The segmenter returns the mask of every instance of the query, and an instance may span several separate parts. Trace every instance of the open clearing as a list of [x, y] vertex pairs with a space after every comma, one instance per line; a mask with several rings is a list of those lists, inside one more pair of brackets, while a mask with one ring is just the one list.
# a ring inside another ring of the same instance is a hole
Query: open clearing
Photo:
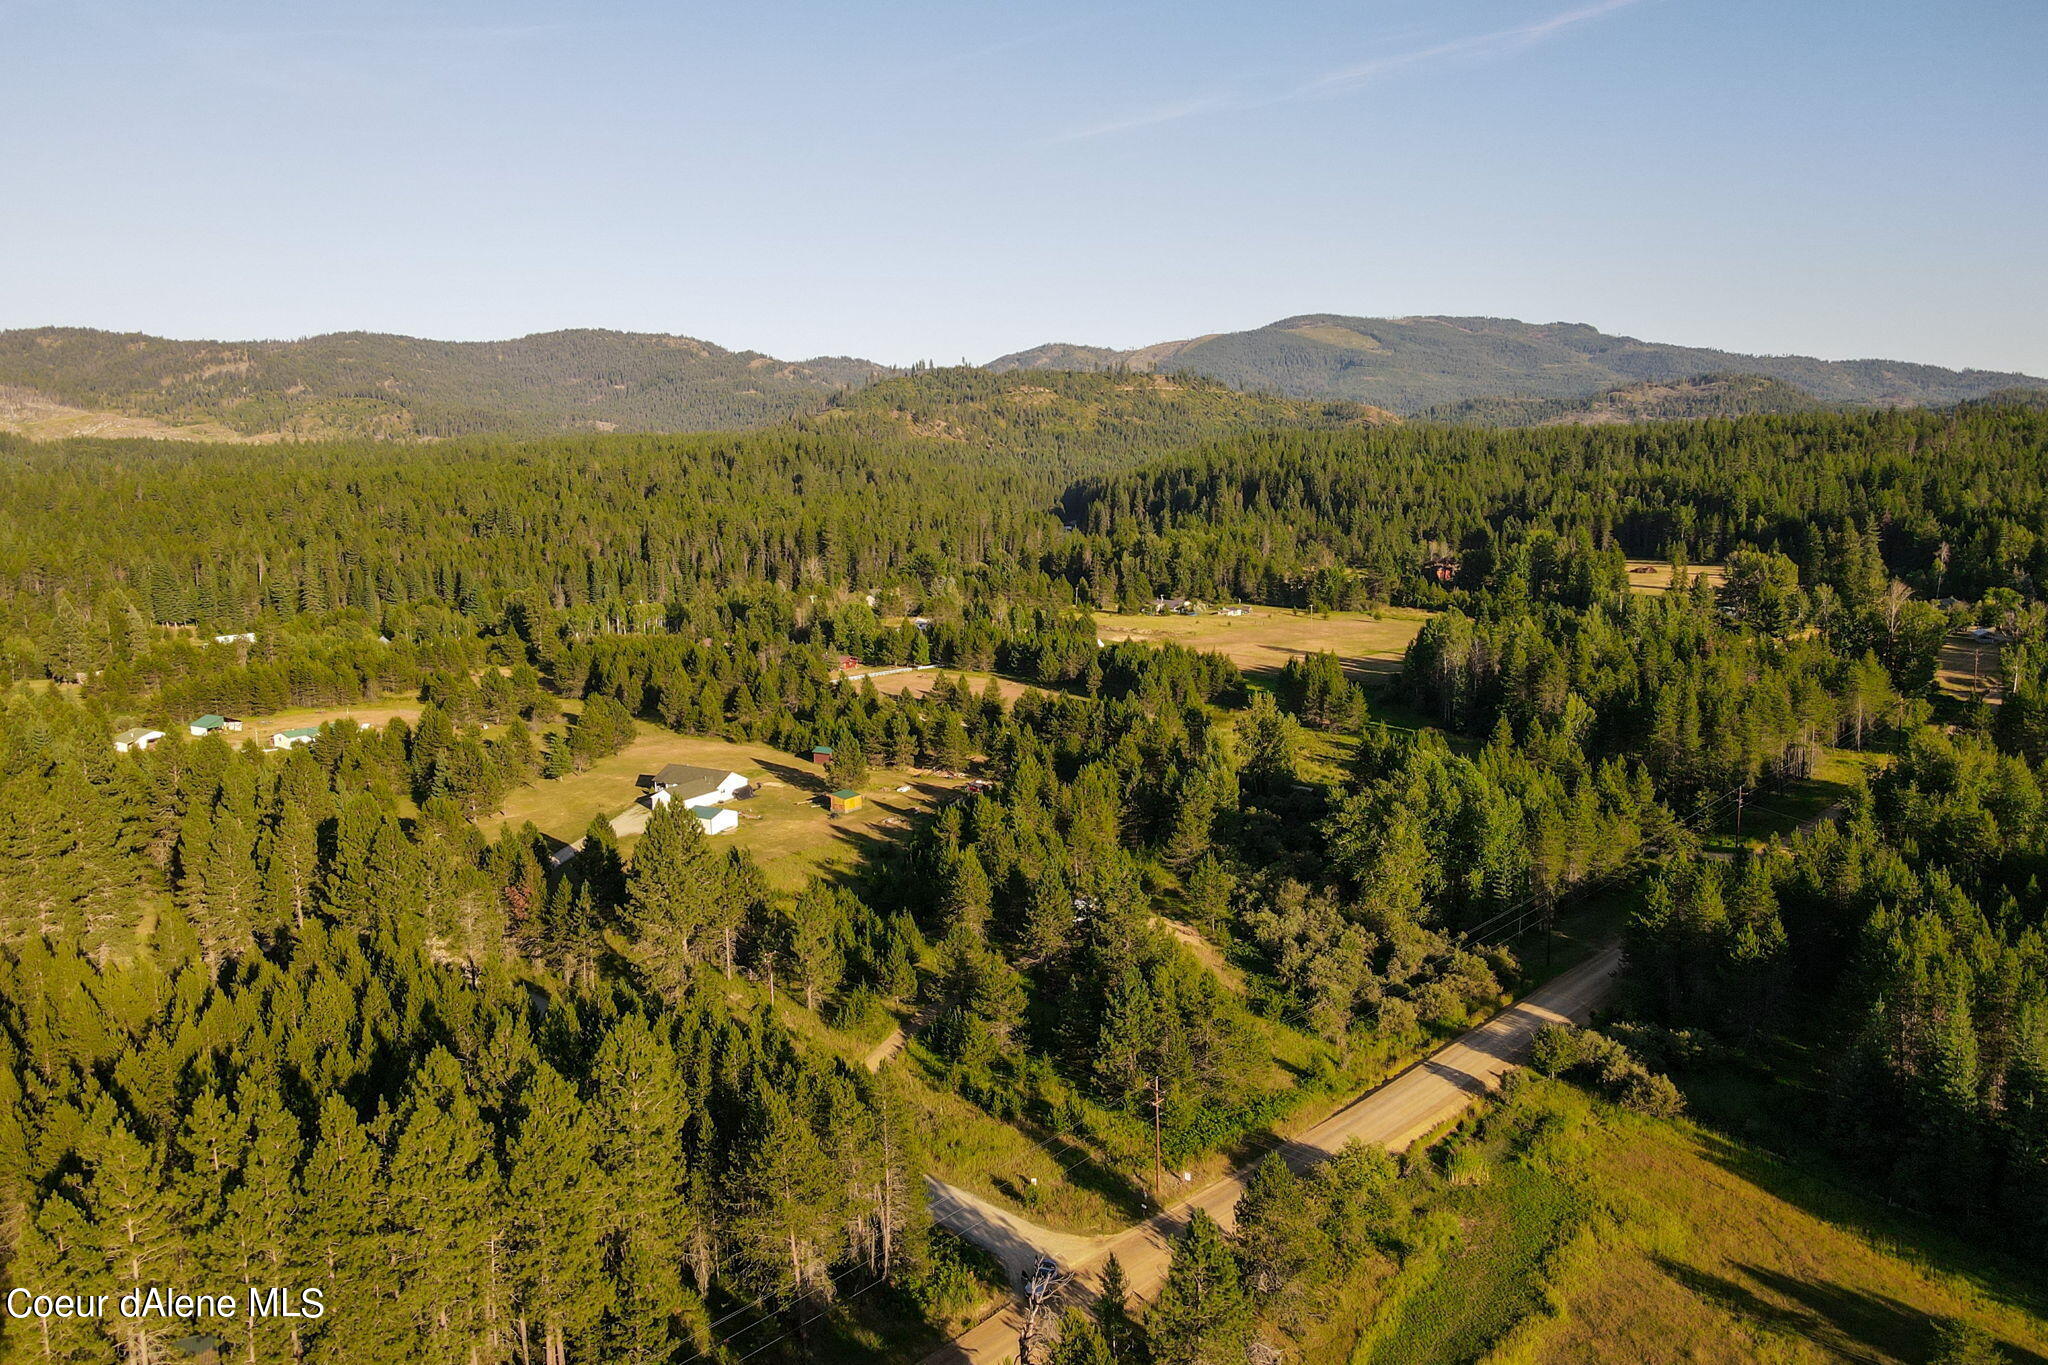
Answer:
[[1844, 1360], [1913, 1363], [1931, 1358], [1937, 1320], [1954, 1316], [1974, 1321], [2000, 1340], [2010, 1359], [2039, 1361], [2048, 1344], [2037, 1294], [1909, 1218], [1873, 1206], [1710, 1131], [1605, 1112], [1589, 1136], [1584, 1179], [1618, 1216], [1619, 1226], [1585, 1231], [1556, 1288], [1560, 1312], [1532, 1335], [1536, 1348], [1520, 1357], [1553, 1365], [1607, 1362]]
[[252, 435], [238, 432], [220, 423], [207, 421], [175, 425], [145, 417], [83, 409], [63, 404], [26, 388], [0, 387], [0, 431], [16, 433], [36, 442], [80, 438], [184, 440], [217, 443], [265, 443], [283, 439], [277, 434]]
[[[1673, 573], [1669, 561], [1640, 559], [1626, 560], [1631, 591], [1643, 593], [1662, 593], [1670, 590]], [[1704, 581], [1712, 588], [1718, 590], [1726, 581], [1726, 567], [1719, 565], [1691, 565], [1686, 569], [1690, 581]]]
[[327, 708], [293, 708], [259, 717], [248, 718], [241, 734], [223, 736], [233, 744], [252, 738], [260, 745], [268, 748], [274, 735], [287, 730], [309, 727], [316, 728], [334, 721], [354, 721], [381, 728], [393, 719], [403, 719], [409, 725], [416, 722], [423, 707], [419, 701], [386, 700], [358, 705]]
[[1388, 608], [1376, 614], [1345, 612], [1316, 615], [1298, 614], [1282, 609], [1255, 607], [1239, 618], [1212, 612], [1195, 616], [1095, 613], [1098, 636], [1106, 642], [1133, 641], [1156, 644], [1172, 643], [1226, 655], [1250, 676], [1278, 672], [1292, 658], [1322, 651], [1336, 654], [1347, 672], [1358, 678], [1385, 678], [1397, 671], [1406, 648], [1420, 630], [1430, 613], [1405, 608]]
[[[827, 868], [851, 869], [865, 849], [894, 839], [962, 783], [965, 779], [874, 768], [862, 809], [831, 819], [822, 806], [822, 796], [834, 787], [822, 768], [768, 746], [676, 734], [641, 723], [638, 738], [623, 751], [567, 778], [536, 781], [509, 793], [498, 816], [480, 822], [488, 832], [529, 821], [560, 844], [579, 840], [596, 814], [615, 817], [631, 809], [642, 793], [637, 780], [672, 762], [738, 772], [750, 780], [749, 796], [731, 803], [742, 823], [729, 837], [751, 851], [772, 885], [785, 890], [800, 889], [814, 873]], [[620, 839], [629, 849], [638, 830]]]
[[1950, 696], [1967, 701], [1984, 697], [1991, 700], [2000, 699], [2005, 683], [2003, 667], [2004, 643], [1979, 641], [1964, 632], [1949, 635], [1944, 642], [1938, 663], [1937, 682], [1942, 691]]
[[989, 683], [993, 680], [1005, 702], [1015, 702], [1021, 695], [1041, 689], [1016, 680], [987, 673], [946, 669], [921, 669], [916, 671], [896, 672], [870, 678], [846, 679], [847, 684], [857, 688], [862, 681], [871, 681], [879, 693], [892, 696], [901, 695], [924, 696], [932, 691], [942, 676], [967, 684], [977, 697], [983, 695]]

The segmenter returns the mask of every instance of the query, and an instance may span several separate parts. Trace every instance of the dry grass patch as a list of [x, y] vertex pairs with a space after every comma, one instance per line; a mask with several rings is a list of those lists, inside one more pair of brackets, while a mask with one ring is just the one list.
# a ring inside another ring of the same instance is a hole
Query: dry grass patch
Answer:
[[1144, 614], [1095, 613], [1098, 636], [1106, 642], [1133, 641], [1157, 644], [1172, 643], [1225, 655], [1249, 675], [1275, 674], [1292, 658], [1320, 652], [1336, 653], [1347, 672], [1358, 678], [1385, 677], [1396, 672], [1407, 647], [1430, 614], [1413, 609], [1387, 608], [1377, 614], [1346, 612], [1312, 615], [1256, 606], [1244, 616], [1232, 617], [1213, 612], [1195, 616], [1156, 616]]
[[[751, 795], [732, 804], [741, 816], [740, 827], [729, 836], [751, 852], [774, 887], [798, 890], [815, 874], [829, 869], [850, 870], [867, 850], [895, 840], [960, 784], [961, 779], [875, 769], [861, 811], [829, 818], [821, 799], [833, 786], [822, 768], [766, 745], [677, 734], [641, 723], [638, 739], [621, 752], [567, 778], [536, 781], [509, 793], [496, 817], [479, 822], [489, 831], [530, 821], [543, 833], [564, 844], [580, 838], [594, 816], [639, 811], [640, 778], [672, 763], [734, 771], [749, 779]], [[629, 850], [644, 826], [644, 814], [621, 822], [621, 841]]]
[[222, 736], [233, 744], [253, 737], [260, 746], [268, 747], [276, 734], [299, 728], [316, 728], [336, 721], [352, 721], [381, 729], [392, 719], [402, 719], [409, 725], [417, 723], [423, 705], [417, 700], [386, 700], [357, 705], [326, 708], [293, 708], [246, 720], [243, 732]]
[[937, 685], [940, 678], [945, 677], [968, 686], [977, 697], [983, 695], [992, 680], [1005, 703], [1013, 703], [1025, 694], [1044, 690], [1026, 683], [989, 673], [943, 669], [921, 669], [865, 679], [850, 679], [847, 685], [859, 687], [862, 681], [871, 681], [879, 693], [890, 696], [905, 695], [921, 697], [930, 693]]
[[[1631, 591], [1649, 594], [1669, 592], [1672, 586], [1673, 573], [1672, 566], [1668, 561], [1637, 559], [1626, 560]], [[1689, 582], [1705, 581], [1711, 588], [1718, 590], [1726, 581], [1726, 567], [1718, 565], [1690, 565], [1686, 570]]]
[[1945, 694], [1966, 701], [1973, 701], [1981, 697], [1998, 698], [2006, 685], [2003, 663], [2005, 644], [1980, 641], [1966, 634], [1951, 634], [1944, 642], [1938, 662], [1937, 683]]
[[1450, 1191], [1442, 1202], [1451, 1239], [1403, 1273], [1401, 1291], [1384, 1301], [1353, 1359], [1361, 1365], [1439, 1365], [1474, 1359], [1500, 1365], [1674, 1365], [1678, 1362], [1865, 1362], [1869, 1365], [1915, 1365], [1930, 1358], [1943, 1320], [1964, 1318], [2000, 1339], [2008, 1360], [2041, 1363], [2048, 1344], [2041, 1294], [2012, 1266], [1915, 1218], [1880, 1207], [1705, 1128], [1624, 1114], [1555, 1083], [1539, 1083], [1484, 1121], [1470, 1151], [1491, 1180]]

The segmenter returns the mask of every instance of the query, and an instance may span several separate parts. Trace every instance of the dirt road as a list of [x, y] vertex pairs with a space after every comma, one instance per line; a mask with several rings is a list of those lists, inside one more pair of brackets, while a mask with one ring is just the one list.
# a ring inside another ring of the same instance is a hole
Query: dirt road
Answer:
[[864, 1063], [869, 1072], [877, 1072], [889, 1060], [900, 1052], [906, 1043], [906, 1036], [903, 1029], [899, 1026], [892, 1029], [890, 1033], [865, 1055]]
[[[1302, 1167], [1331, 1156], [1355, 1139], [1400, 1151], [1457, 1116], [1526, 1057], [1531, 1037], [1547, 1023], [1583, 1022], [1608, 994], [1621, 951], [1612, 947], [1563, 974], [1521, 1001], [1321, 1122], [1281, 1149], [1290, 1164]], [[1072, 1272], [1076, 1290], [1089, 1295], [1103, 1262], [1114, 1253], [1139, 1298], [1150, 1298], [1164, 1280], [1172, 1241], [1193, 1207], [1202, 1208], [1226, 1228], [1233, 1226], [1235, 1205], [1244, 1187], [1241, 1173], [1219, 1180], [1154, 1219], [1119, 1233], [1088, 1238], [1046, 1230], [955, 1187], [930, 1180], [935, 1221], [992, 1252], [1016, 1278], [1043, 1256], [1051, 1256]], [[1014, 1308], [1007, 1308], [975, 1326], [927, 1358], [927, 1365], [1001, 1361], [1016, 1356], [1020, 1322]]]

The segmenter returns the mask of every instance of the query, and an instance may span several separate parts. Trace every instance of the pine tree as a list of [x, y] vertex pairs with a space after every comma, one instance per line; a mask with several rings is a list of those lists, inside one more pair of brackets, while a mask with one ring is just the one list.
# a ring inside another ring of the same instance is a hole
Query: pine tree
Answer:
[[1251, 1334], [1253, 1309], [1241, 1283], [1237, 1264], [1222, 1230], [1207, 1213], [1197, 1207], [1175, 1243], [1167, 1278], [1145, 1321], [1156, 1365], [1215, 1365], [1242, 1360]]
[[1068, 1308], [1060, 1315], [1056, 1340], [1045, 1360], [1047, 1365], [1116, 1365], [1117, 1358], [1100, 1328], [1078, 1309]]
[[494, 1331], [502, 1330], [507, 1283], [502, 1231], [498, 1225], [498, 1172], [490, 1137], [454, 1056], [437, 1049], [422, 1065], [399, 1112], [387, 1168], [385, 1245], [402, 1288], [399, 1308], [410, 1321], [414, 1345], [411, 1358], [446, 1365], [467, 1365], [490, 1347]]
[[727, 890], [724, 865], [709, 845], [696, 819], [670, 803], [654, 813], [635, 854], [627, 882], [626, 915], [640, 966], [652, 986], [671, 999], [681, 997], [692, 965], [702, 956], [706, 941], [720, 916], [720, 903]]
[[602, 1217], [611, 1200], [596, 1162], [597, 1136], [572, 1087], [552, 1068], [542, 1064], [531, 1076], [520, 1099], [525, 1114], [506, 1156], [507, 1268], [517, 1312], [515, 1326], [522, 1360], [530, 1359], [536, 1333], [542, 1365], [567, 1365], [571, 1340], [582, 1344], [610, 1306], [610, 1283], [603, 1271]]
[[752, 1270], [752, 1278], [763, 1290], [788, 1299], [831, 1290], [827, 1270], [836, 1250], [833, 1239], [846, 1197], [817, 1134], [797, 1103], [759, 1074], [750, 1098], [745, 1160], [735, 1172], [729, 1226], [738, 1248]]
[[784, 905], [778, 912], [777, 950], [785, 962], [789, 977], [803, 989], [805, 1008], [816, 1011], [820, 993], [837, 987], [844, 971], [844, 938], [847, 931], [848, 910], [845, 901], [851, 898], [821, 881], [813, 881], [805, 890]]
[[605, 1037], [592, 1063], [589, 1113], [595, 1137], [595, 1158], [604, 1178], [596, 1188], [605, 1196], [600, 1223], [615, 1297], [602, 1326], [602, 1359], [644, 1365], [668, 1360], [673, 1353], [673, 1324], [687, 1305], [679, 1270], [692, 1226], [685, 1186], [688, 1173], [678, 1160], [690, 1106], [675, 1054], [639, 1016], [628, 1014]]
[[1248, 1289], [1257, 1296], [1272, 1296], [1287, 1287], [1319, 1258], [1320, 1229], [1303, 1184], [1277, 1154], [1271, 1154], [1255, 1167], [1236, 1206], [1237, 1236]]
[[[240, 1089], [238, 1111], [250, 1134], [234, 1187], [227, 1197], [219, 1242], [228, 1273], [241, 1288], [245, 1305], [251, 1292], [279, 1286], [305, 1286], [313, 1269], [304, 1259], [297, 1216], [301, 1196], [294, 1176], [302, 1157], [301, 1138], [296, 1121], [285, 1109], [271, 1081], [252, 1079]], [[297, 1319], [251, 1318], [240, 1325], [248, 1360], [299, 1359], [303, 1348]]]
[[315, 827], [309, 813], [297, 802], [282, 802], [260, 836], [262, 924], [267, 928], [303, 928], [313, 907], [318, 851]]
[[[89, 1125], [94, 1135], [91, 1182], [87, 1194], [87, 1218], [98, 1239], [99, 1265], [106, 1281], [125, 1289], [171, 1283], [188, 1263], [191, 1255], [178, 1236], [173, 1200], [164, 1188], [159, 1161], [106, 1100], [102, 1100]], [[145, 1362], [165, 1354], [176, 1325], [156, 1316], [111, 1315], [108, 1327], [121, 1344], [125, 1359]]]

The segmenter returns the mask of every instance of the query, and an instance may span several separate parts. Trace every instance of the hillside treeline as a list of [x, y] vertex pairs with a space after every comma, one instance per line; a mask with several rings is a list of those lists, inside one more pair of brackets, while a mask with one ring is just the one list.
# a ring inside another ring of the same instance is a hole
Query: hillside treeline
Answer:
[[1295, 432], [1245, 437], [1141, 470], [1082, 483], [1065, 500], [1069, 515], [1090, 535], [1090, 579], [1129, 597], [1158, 591], [1207, 599], [1346, 605], [1388, 600], [1434, 606], [1485, 582], [1491, 571], [1489, 548], [1503, 532], [1545, 530], [1637, 556], [1711, 563], [1745, 548], [1788, 556], [1806, 584], [1869, 576], [1900, 578], [1927, 597], [1952, 595], [1975, 602], [1986, 591], [2048, 580], [2048, 422], [2023, 408], [1752, 417], [1737, 421], [1509, 431], [1429, 427], [1340, 434]]
[[1814, 617], [1875, 606], [1896, 578], [1923, 598], [2021, 592], [2048, 578], [2048, 416], [1995, 405], [1963, 411], [1781, 417], [1632, 427], [1485, 431], [1457, 427], [1247, 434], [1128, 474], [1113, 471], [1160, 448], [1089, 439], [1105, 473], [1065, 492], [1069, 533], [1053, 509], [1068, 454], [1021, 455], [980, 443], [834, 430], [684, 437], [586, 437], [547, 442], [249, 448], [84, 441], [43, 448], [0, 438], [0, 660], [13, 675], [71, 678], [103, 668], [152, 625], [193, 626], [202, 638], [333, 611], [356, 611], [393, 638], [474, 632], [518, 603], [570, 614], [586, 634], [665, 628], [676, 605], [770, 583], [800, 597], [882, 591], [897, 605], [981, 594], [1088, 604], [1149, 602], [1154, 594], [1320, 606], [1463, 604], [1492, 577], [1497, 548], [1540, 530], [1599, 550], [1712, 563], [1745, 549], [1789, 559], [1791, 581], [1768, 580], [1773, 610], [1798, 587]]

